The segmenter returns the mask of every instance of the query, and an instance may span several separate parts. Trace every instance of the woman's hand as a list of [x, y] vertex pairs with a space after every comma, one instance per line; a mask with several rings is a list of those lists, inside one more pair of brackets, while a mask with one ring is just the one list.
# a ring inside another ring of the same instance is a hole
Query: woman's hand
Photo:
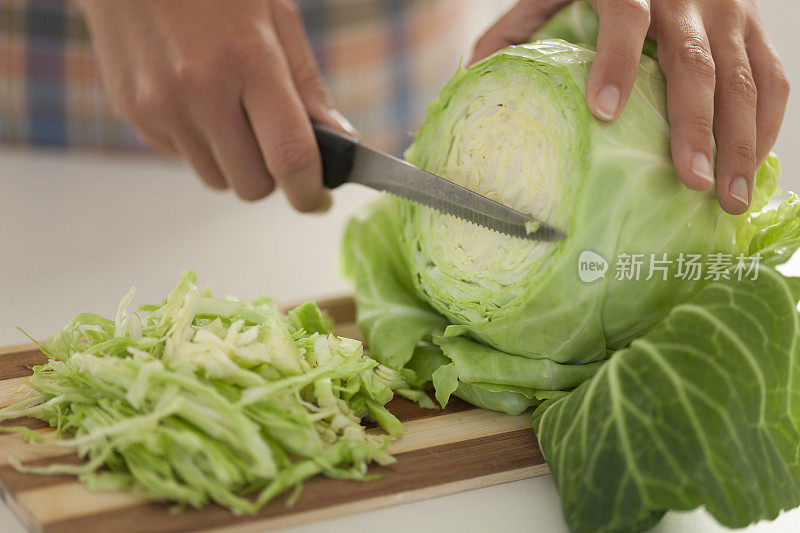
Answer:
[[79, 0], [87, 19], [104, 81], [115, 109], [129, 120], [146, 141], [160, 151], [185, 158], [208, 185], [221, 189], [230, 187], [244, 200], [262, 199], [280, 185], [293, 206], [300, 211], [322, 211], [330, 205], [331, 197], [322, 184], [320, 159], [311, 125], [311, 119], [352, 133], [352, 127], [335, 109], [311, 52], [300, 19], [291, 3], [281, 0], [258, 2], [246, 0], [170, 0]]
[[[716, 179], [718, 200], [723, 209], [732, 214], [745, 213], [751, 201], [754, 173], [776, 140], [789, 94], [789, 85], [779, 59], [766, 34], [757, 10], [755, 0], [591, 0], [599, 15], [600, 24], [596, 58], [591, 68], [586, 91], [588, 105], [594, 115], [601, 120], [614, 120], [623, 109], [633, 87], [645, 36], [657, 39], [659, 63], [666, 78], [672, 157], [681, 180], [688, 187], [697, 190], [708, 190]], [[474, 61], [508, 45], [522, 43], [553, 14], [572, 0], [521, 0], [486, 33], [475, 46]], [[712, 132], [717, 144], [716, 170], [712, 165]]]

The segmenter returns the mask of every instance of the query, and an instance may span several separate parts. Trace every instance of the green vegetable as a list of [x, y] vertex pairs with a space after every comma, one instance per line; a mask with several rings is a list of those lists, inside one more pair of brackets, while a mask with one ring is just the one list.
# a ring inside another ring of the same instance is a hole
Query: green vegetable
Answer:
[[[720, 209], [714, 192], [687, 190], [677, 178], [670, 156], [664, 80], [654, 60], [644, 56], [632, 95], [620, 118], [610, 124], [595, 120], [586, 109], [584, 89], [594, 51], [559, 40], [544, 40], [503, 50], [468, 69], [460, 69], [428, 108], [428, 115], [405, 159], [412, 163], [565, 230], [569, 237], [556, 243], [530, 242], [501, 235], [397, 198], [382, 197], [349, 221], [343, 245], [344, 270], [355, 284], [359, 323], [375, 358], [392, 368], [413, 370], [417, 386], [432, 384], [441, 405], [453, 394], [484, 407], [516, 414], [538, 404], [532, 422], [562, 498], [567, 523], [576, 531], [638, 531], [655, 523], [667, 509], [690, 509], [704, 505], [724, 525], [741, 526], [800, 505], [800, 366], [797, 304], [800, 282], [781, 277], [772, 267], [786, 261], [800, 244], [800, 199], [793, 195], [775, 210], [760, 212], [777, 192], [778, 160], [771, 154], [757, 172], [751, 210], [744, 216], [730, 216]], [[635, 256], [669, 260], [665, 274], [626, 280], [623, 258]], [[680, 254], [700, 254], [705, 264], [727, 258], [716, 274], [687, 279], [678, 269]]]
[[761, 518], [775, 518], [780, 511], [800, 505], [800, 323], [795, 307], [800, 296], [800, 278], [786, 279], [769, 266], [760, 268], [757, 280], [726, 280], [709, 284], [686, 303], [676, 306], [659, 325], [610, 358], [594, 378], [565, 397], [542, 403], [534, 414], [533, 425], [561, 495], [565, 515], [572, 531], [642, 531], [655, 524], [667, 509], [689, 510], [703, 505], [725, 527], [742, 527]]
[[[593, 375], [611, 352], [623, 348], [665, 317], [672, 308], [695, 294], [708, 281], [679, 278], [676, 262], [680, 254], [725, 254], [734, 262], [762, 247], [757, 234], [765, 226], [798, 219], [789, 207], [759, 217], [727, 215], [719, 207], [714, 190], [703, 192], [689, 190], [678, 181], [670, 156], [664, 80], [655, 61], [644, 56], [632, 95], [620, 118], [610, 124], [593, 119], [585, 105], [584, 88], [594, 51], [554, 39], [508, 48], [467, 69], [460, 69], [428, 108], [428, 115], [406, 157], [410, 162], [524, 212], [532, 213], [567, 232], [568, 238], [557, 243], [531, 242], [502, 235], [394, 197], [381, 198], [349, 222], [344, 242], [344, 269], [356, 286], [359, 323], [375, 358], [393, 368], [407, 367], [420, 340], [441, 347], [460, 382], [482, 390], [480, 405], [513, 413], [539, 403], [536, 394], [573, 388]], [[673, 263], [665, 281], [659, 274], [648, 280], [646, 267], [638, 281], [617, 278], [616, 260], [626, 254], [669, 258]], [[751, 214], [762, 209], [777, 190], [778, 161], [772, 154], [757, 172]], [[604, 275], [592, 282], [582, 281], [577, 268], [587, 253], [609, 265]]]
[[[26, 385], [39, 393], [0, 411], [0, 421], [25, 416], [42, 419], [58, 430], [47, 442], [76, 449], [86, 464], [56, 464], [44, 467], [26, 466], [10, 459], [19, 471], [43, 474], [75, 474], [92, 489], [127, 488], [150, 498], [198, 507], [213, 501], [237, 513], [253, 513], [278, 494], [317, 474], [350, 479], [371, 479], [366, 470], [369, 462], [393, 463], [384, 446], [403, 432], [400, 422], [383, 406], [393, 397], [393, 389], [420, 402], [430, 401], [409, 387], [406, 378], [414, 379], [412, 371], [397, 372], [364, 355], [360, 341], [333, 336], [331, 320], [310, 301], [283, 316], [268, 298], [246, 301], [213, 298], [208, 290], [198, 291], [194, 272], [183, 272], [177, 287], [160, 305], [141, 306], [139, 313], [127, 313], [133, 290], [124, 297], [114, 320], [86, 313], [77, 316], [42, 346], [50, 361], [35, 368]], [[372, 417], [389, 435], [366, 433], [361, 418]], [[22, 428], [0, 428], [25, 434], [29, 440], [42, 440], [42, 436]]]

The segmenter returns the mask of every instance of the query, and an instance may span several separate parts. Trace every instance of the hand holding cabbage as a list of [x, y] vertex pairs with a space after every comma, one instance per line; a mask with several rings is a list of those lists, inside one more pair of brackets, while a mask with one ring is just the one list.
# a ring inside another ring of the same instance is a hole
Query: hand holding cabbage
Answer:
[[[646, 36], [658, 42], [658, 57], [667, 80], [672, 157], [679, 177], [690, 189], [707, 190], [714, 185], [714, 148], [713, 129], [719, 151], [716, 158], [717, 189], [720, 203], [728, 213], [745, 213], [751, 200], [754, 169], [765, 159], [777, 136], [788, 98], [789, 86], [780, 61], [765, 32], [755, 3], [730, 0], [590, 0], [599, 15], [599, 27], [594, 10], [586, 2], [578, 2], [544, 27], [539, 37], [557, 36], [573, 42], [597, 45], [597, 53], [586, 84], [586, 100], [594, 115], [601, 120], [613, 120], [623, 111], [635, 79], [642, 47], [655, 51], [655, 42], [645, 42]], [[521, 0], [477, 42], [474, 57], [480, 59], [510, 44], [524, 43], [557, 10], [571, 0]]]

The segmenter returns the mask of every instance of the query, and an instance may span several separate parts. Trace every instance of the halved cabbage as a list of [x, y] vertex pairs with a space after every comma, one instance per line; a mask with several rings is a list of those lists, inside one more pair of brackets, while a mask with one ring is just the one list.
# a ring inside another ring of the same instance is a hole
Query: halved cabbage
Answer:
[[[350, 222], [344, 244], [345, 271], [355, 281], [360, 323], [375, 358], [393, 367], [425, 366], [435, 385], [465, 397], [476, 398], [480, 404], [514, 413], [537, 402], [548, 391], [570, 389], [593, 374], [609, 352], [627, 345], [702, 287], [707, 279], [685, 280], [676, 274], [679, 255], [723, 253], [734, 262], [739, 254], [749, 254], [751, 240], [761, 226], [750, 215], [732, 216], [721, 211], [714, 191], [690, 191], [678, 181], [670, 156], [664, 79], [655, 61], [643, 55], [633, 94], [618, 120], [608, 123], [595, 119], [585, 106], [585, 86], [594, 50], [559, 40], [546, 40], [507, 48], [468, 69], [460, 69], [428, 108], [428, 115], [406, 157], [409, 162], [564, 229], [569, 237], [557, 243], [531, 242], [505, 236], [397, 198], [382, 198]], [[772, 154], [758, 171], [751, 213], [762, 209], [777, 189], [778, 162]], [[579, 275], [579, 260], [586, 251], [609, 269], [593, 282], [584, 282]], [[618, 274], [619, 258], [642, 254], [638, 281]], [[670, 261], [667, 274], [647, 269], [651, 259], [662, 260]], [[423, 364], [413, 357], [431, 359], [430, 346], [439, 347], [437, 365]], [[420, 352], [420, 340], [431, 344]]]

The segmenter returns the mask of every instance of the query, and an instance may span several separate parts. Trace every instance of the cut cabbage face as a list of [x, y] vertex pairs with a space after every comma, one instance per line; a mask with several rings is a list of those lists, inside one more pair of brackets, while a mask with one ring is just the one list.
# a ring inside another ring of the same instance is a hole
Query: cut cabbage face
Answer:
[[[483, 65], [484, 73], [455, 87], [446, 104], [446, 112], [435, 113], [430, 120], [431, 127], [420, 134], [427, 138], [449, 139], [447, 150], [424, 150], [425, 140], [421, 138], [407, 154], [408, 159], [436, 174], [522, 212], [532, 215], [557, 227], [567, 225], [571, 212], [564, 198], [578, 183], [582, 138], [570, 134], [572, 124], [587, 121], [585, 106], [575, 99], [563, 98], [566, 93], [553, 91], [553, 82], [560, 85], [571, 82], [563, 78], [555, 80], [542, 71], [533, 76], [517, 63], [529, 60], [519, 57], [513, 62], [490, 62]], [[410, 216], [425, 239], [419, 239], [410, 260], [420, 275], [420, 287], [440, 308], [470, 321], [484, 320], [489, 312], [504, 305], [518, 294], [520, 282], [538, 269], [552, 244], [545, 242], [528, 242], [498, 233], [429, 209], [414, 209]], [[482, 301], [487, 307], [475, 307]]]

